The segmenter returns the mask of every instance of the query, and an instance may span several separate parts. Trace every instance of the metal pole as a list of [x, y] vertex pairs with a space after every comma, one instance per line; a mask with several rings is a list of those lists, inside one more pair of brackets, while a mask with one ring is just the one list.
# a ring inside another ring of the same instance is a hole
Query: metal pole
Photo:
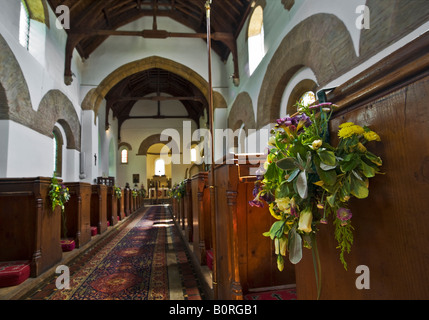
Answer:
[[214, 168], [215, 164], [214, 145], [214, 117], [213, 94], [212, 78], [211, 47], [211, 6], [212, 0], [207, 0], [205, 6], [206, 10], [207, 24], [207, 36], [208, 58], [208, 68], [209, 86], [208, 90], [210, 126], [211, 142], [211, 183], [210, 188], [211, 222], [213, 254], [212, 280], [213, 284], [213, 293], [215, 301], [218, 297], [217, 270], [217, 264], [216, 259], [217, 255], [216, 250], [216, 241], [217, 243], [216, 234], [216, 212], [215, 199], [216, 195], [215, 180]]

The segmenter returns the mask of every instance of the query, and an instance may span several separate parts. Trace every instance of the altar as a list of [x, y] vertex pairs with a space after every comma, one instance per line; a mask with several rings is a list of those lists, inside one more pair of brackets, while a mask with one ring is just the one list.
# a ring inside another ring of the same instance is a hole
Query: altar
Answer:
[[152, 187], [154, 188], [149, 188], [149, 198], [152, 199], [168, 199], [169, 197], [169, 193], [170, 189], [164, 187], [156, 188]]

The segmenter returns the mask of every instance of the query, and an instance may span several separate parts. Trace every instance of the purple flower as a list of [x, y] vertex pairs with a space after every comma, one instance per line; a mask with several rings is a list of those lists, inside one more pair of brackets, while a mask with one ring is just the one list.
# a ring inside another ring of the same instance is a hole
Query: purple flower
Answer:
[[264, 205], [261, 201], [257, 200], [251, 200], [253, 201], [249, 201], [249, 203], [252, 207], [256, 207], [263, 208], [264, 206]]
[[332, 106], [332, 103], [328, 102], [324, 102], [326, 103], [317, 104], [319, 105], [310, 106], [309, 109], [315, 109], [319, 108], [328, 107]]
[[339, 208], [337, 211], [337, 218], [342, 221], [347, 221], [351, 219], [352, 218], [352, 214], [351, 210], [350, 210], [346, 208]]

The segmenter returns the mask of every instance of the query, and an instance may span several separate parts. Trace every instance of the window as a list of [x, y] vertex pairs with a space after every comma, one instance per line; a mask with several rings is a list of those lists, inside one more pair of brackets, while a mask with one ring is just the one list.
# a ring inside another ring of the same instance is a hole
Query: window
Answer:
[[165, 161], [162, 159], [158, 159], [155, 163], [155, 175], [158, 176], [164, 176], [165, 174]]
[[300, 97], [299, 104], [306, 106], [312, 105], [312, 104], [316, 102], [316, 97], [314, 92], [310, 91], [309, 91], [305, 93]]
[[21, 0], [20, 24], [19, 27], [19, 40], [20, 44], [28, 50], [29, 50], [30, 34], [30, 16], [27, 7]]
[[121, 164], [128, 164], [128, 151], [127, 149], [123, 149], [121, 152]]
[[250, 76], [255, 71], [259, 64], [262, 60], [265, 54], [264, 32], [263, 21], [263, 9], [260, 5], [254, 9], [254, 10], [250, 19], [248, 33], [248, 39], [249, 61], [249, 70]]
[[191, 151], [191, 162], [196, 162], [197, 160], [197, 150], [194, 148], [192, 148]]
[[54, 128], [53, 135], [54, 136], [53, 141], [53, 171], [55, 175], [55, 176], [60, 177], [62, 176], [62, 159], [63, 139], [61, 133], [58, 128]]

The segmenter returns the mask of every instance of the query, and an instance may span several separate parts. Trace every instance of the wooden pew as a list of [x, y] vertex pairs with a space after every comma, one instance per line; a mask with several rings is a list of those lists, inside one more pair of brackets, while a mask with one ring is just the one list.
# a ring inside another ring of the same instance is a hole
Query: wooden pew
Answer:
[[[417, 300], [429, 298], [429, 276], [427, 269], [429, 262], [429, 225], [428, 204], [429, 166], [429, 111], [428, 107], [429, 85], [429, 62], [427, 51], [429, 32], [412, 42], [336, 89], [328, 97], [328, 101], [335, 103], [340, 107], [331, 123], [331, 135], [334, 144], [338, 128], [341, 123], [350, 121], [362, 126], [367, 125], [381, 136], [381, 142], [366, 145], [368, 149], [382, 158], [383, 162], [382, 170], [385, 174], [370, 179], [369, 197], [362, 200], [354, 200], [350, 202], [350, 208], [353, 214], [354, 242], [350, 254], [344, 254], [349, 267], [347, 272], [339, 260], [339, 254], [334, 236], [332, 223], [321, 227], [318, 236], [318, 246], [322, 271], [321, 299], [368, 300]], [[297, 295], [299, 300], [316, 299], [316, 287], [310, 250], [305, 250], [303, 260], [296, 266], [297, 286]], [[365, 283], [357, 278], [362, 275], [368, 276], [370, 289], [358, 289], [356, 283]], [[360, 266], [367, 266], [365, 274], [361, 271]]]
[[121, 221], [122, 220], [125, 218], [124, 198], [125, 200], [124, 189], [121, 189], [122, 194], [121, 198], [117, 198], [117, 213]]
[[[215, 214], [212, 232], [215, 237], [214, 249], [215, 261], [214, 277], [217, 288], [214, 287], [215, 298], [223, 300], [242, 300], [244, 295], [252, 290], [258, 290], [262, 288], [295, 284], [295, 270], [293, 265], [285, 260], [285, 268], [283, 272], [278, 271], [272, 241], [261, 234], [268, 231], [274, 222], [267, 205], [263, 208], [252, 207], [247, 203], [254, 198], [252, 192], [257, 177], [250, 175], [250, 169], [259, 167], [259, 162], [256, 166], [252, 164], [255, 159], [249, 159], [242, 165], [236, 159], [233, 164], [224, 164], [215, 166], [214, 175], [216, 189], [215, 196]], [[211, 173], [208, 179], [211, 183]]]
[[183, 199], [184, 219], [185, 231], [185, 239], [190, 243], [194, 242], [193, 241], [193, 207], [192, 186], [192, 180], [188, 178], [185, 182], [186, 190], [185, 195]]
[[125, 215], [128, 216], [131, 214], [131, 191], [129, 188], [125, 188], [123, 193], [124, 201], [124, 205]]
[[107, 190], [107, 200], [106, 198], [107, 204], [107, 216], [109, 223], [110, 221], [110, 226], [113, 226], [117, 224], [118, 220], [118, 209], [117, 207], [118, 203], [118, 199], [117, 199], [114, 187], [108, 185]]
[[103, 185], [92, 185], [91, 208], [91, 226], [97, 227], [98, 234], [104, 233], [107, 229], [107, 186]]
[[206, 258], [207, 251], [212, 249], [211, 219], [210, 191], [208, 187], [208, 172], [200, 172], [191, 178], [192, 183], [193, 227], [193, 240], [194, 253], [200, 265], [207, 265], [207, 256]]
[[[69, 189], [70, 197], [69, 201], [65, 205], [67, 236], [72, 239], [74, 239], [77, 248], [81, 247], [91, 240], [91, 232], [90, 228], [91, 216], [91, 202], [92, 188], [90, 183], [81, 183], [77, 182], [75, 183], [65, 183], [65, 186]], [[62, 231], [61, 235], [63, 235]]]
[[0, 179], [0, 261], [9, 261], [26, 260], [31, 261], [31, 277], [37, 277], [62, 260], [62, 251], [60, 242], [61, 224], [61, 210], [58, 206], [53, 212], [51, 205], [49, 194], [51, 178], [37, 177], [38, 178], [6, 179]]

